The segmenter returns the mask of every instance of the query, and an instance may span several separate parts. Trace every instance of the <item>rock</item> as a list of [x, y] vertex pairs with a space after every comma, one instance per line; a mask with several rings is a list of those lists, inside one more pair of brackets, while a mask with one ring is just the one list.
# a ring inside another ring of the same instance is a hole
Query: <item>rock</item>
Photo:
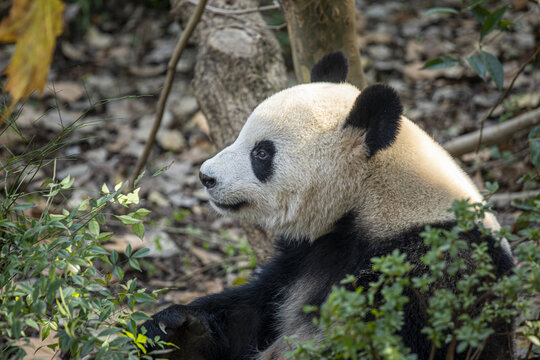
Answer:
[[417, 40], [413, 39], [408, 41], [406, 46], [405, 55], [405, 60], [408, 62], [417, 62], [423, 58], [423, 46]]
[[149, 65], [145, 65], [141, 66], [135, 65], [130, 65], [128, 69], [130, 74], [131, 74], [138, 77], [154, 77], [161, 74], [165, 74], [167, 69], [166, 65], [164, 64], [160, 64], [158, 65], [151, 66]]
[[528, 93], [521, 95], [523, 96], [518, 96], [517, 101], [517, 106], [520, 108], [531, 108], [529, 109], [536, 108], [540, 103], [540, 93], [538, 92], [534, 92], [532, 93]]
[[203, 201], [208, 201], [209, 199], [209, 197], [205, 190], [201, 189], [197, 189], [199, 190], [194, 191], [192, 195], [197, 198]]
[[91, 150], [86, 152], [85, 155], [86, 159], [92, 163], [96, 164], [100, 164], [104, 163], [106, 159], [108, 154], [106, 149], [102, 147], [100, 148]]
[[188, 131], [193, 127], [195, 127], [209, 137], [210, 135], [210, 131], [208, 123], [206, 118], [202, 112], [203, 111], [197, 111], [192, 117], [186, 125], [185, 127]]
[[112, 36], [108, 34], [100, 32], [98, 28], [94, 26], [90, 26], [86, 34], [85, 38], [87, 43], [92, 47], [96, 49], [100, 49], [109, 48], [113, 44], [114, 40]]
[[169, 207], [170, 203], [163, 195], [156, 191], [151, 191], [148, 197], [148, 200], [152, 202], [158, 207]]
[[[117, 83], [113, 77], [109, 75], [105, 74], [99, 75], [89, 75], [86, 79], [85, 84], [90, 94], [94, 95], [95, 98], [112, 97], [118, 95], [117, 87]], [[108, 104], [107, 106], [108, 108], [110, 104], [114, 103], [113, 101], [112, 103]]]
[[199, 202], [196, 198], [192, 197], [180, 193], [176, 193], [174, 194], [169, 194], [168, 197], [169, 201], [176, 207], [187, 208], [192, 208], [193, 206], [198, 204]]
[[52, 96], [57, 98], [62, 101], [69, 103], [75, 102], [82, 97], [85, 93], [84, 89], [78, 82], [72, 81], [59, 81], [57, 82], [47, 83], [44, 92], [44, 96]]
[[368, 18], [376, 20], [386, 20], [389, 14], [388, 11], [388, 7], [384, 4], [373, 4], [369, 6], [368, 6], [366, 11], [365, 9], [365, 16]]
[[78, 112], [74, 112], [66, 110], [61, 110], [60, 113], [55, 109], [51, 109], [39, 119], [39, 124], [48, 130], [55, 132], [59, 132], [64, 128], [70, 125], [79, 118], [80, 114]]
[[77, 178], [80, 177], [89, 171], [89, 166], [86, 164], [77, 164], [79, 165], [74, 165], [67, 168], [59, 172], [58, 171], [57, 178], [59, 179], [63, 179], [69, 175], [73, 178]]
[[20, 112], [17, 118], [16, 122], [18, 126], [23, 128], [36, 126], [34, 125], [39, 122], [41, 117], [44, 113], [44, 109], [42, 107], [36, 108], [28, 103], [23, 106], [22, 107]]
[[181, 252], [175, 242], [171, 240], [170, 236], [164, 231], [148, 231], [144, 236], [144, 244], [150, 251], [147, 256], [152, 257], [156, 257], [167, 258], [172, 257], [177, 255]]
[[157, 137], [157, 141], [160, 146], [165, 150], [179, 152], [186, 148], [186, 141], [181, 133], [177, 130], [172, 130], [164, 129], [158, 132]]
[[74, 45], [66, 41], [61, 41], [60, 45], [62, 53], [65, 56], [69, 59], [76, 61], [85, 61], [87, 60], [87, 56], [85, 53], [83, 49], [83, 45], [81, 44]]
[[386, 46], [382, 45], [371, 45], [373, 46], [369, 46], [367, 50], [370, 55], [376, 60], [386, 60], [391, 58], [392, 56], [392, 52], [390, 48]]
[[[168, 39], [159, 39], [153, 42], [154, 47], [144, 58], [144, 62], [149, 63], [167, 63], [171, 57], [174, 49], [176, 40], [173, 38]], [[186, 53], [184, 50], [182, 57], [184, 57]]]
[[205, 265], [209, 264], [213, 262], [221, 261], [223, 258], [222, 256], [218, 255], [206, 250], [194, 246], [190, 248], [190, 252], [197, 257], [202, 264]]
[[199, 110], [199, 106], [197, 101], [194, 96], [183, 96], [176, 99], [171, 99], [169, 104], [167, 108], [181, 124], [187, 122], [189, 118]]

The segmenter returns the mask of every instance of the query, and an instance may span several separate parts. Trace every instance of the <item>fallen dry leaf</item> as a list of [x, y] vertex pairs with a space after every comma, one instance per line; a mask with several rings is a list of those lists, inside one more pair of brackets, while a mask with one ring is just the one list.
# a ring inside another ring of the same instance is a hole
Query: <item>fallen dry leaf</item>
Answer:
[[57, 36], [61, 35], [64, 4], [59, 0], [14, 0], [9, 16], [0, 23], [0, 42], [16, 42], [15, 53], [5, 71], [8, 79], [3, 91], [9, 92], [12, 101], [0, 120], [0, 125], [9, 115], [18, 101], [27, 97], [36, 90], [42, 93], [46, 80], [49, 67], [51, 62]]

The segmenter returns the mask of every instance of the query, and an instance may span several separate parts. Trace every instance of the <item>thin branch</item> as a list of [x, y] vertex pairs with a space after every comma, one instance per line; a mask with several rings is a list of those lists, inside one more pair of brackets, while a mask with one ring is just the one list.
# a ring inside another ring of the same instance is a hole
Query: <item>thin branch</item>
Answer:
[[[252, 8], [233, 10], [218, 8], [210, 5], [206, 5], [205, 9], [208, 11], [216, 14], [229, 16], [230, 15], [243, 15], [258, 12], [275, 10], [280, 9], [279, 4], [275, 4], [270, 5], [255, 7], [257, 8]], [[196, 0], [187, 0], [190, 4], [197, 5], [200, 3]], [[176, 7], [173, 11], [174, 12], [176, 11]]]
[[527, 200], [540, 195], [540, 190], [529, 190], [531, 191], [526, 191], [514, 193], [501, 193], [495, 194], [490, 197], [489, 202], [490, 203], [497, 207], [502, 207], [510, 204], [516, 200]]
[[507, 96], [512, 88], [517, 78], [524, 70], [527, 65], [533, 61], [540, 52], [540, 45], [536, 50], [518, 70], [514, 75], [512, 79], [510, 84], [503, 94], [496, 103], [487, 114], [482, 118], [480, 126], [480, 133], [478, 141], [476, 148], [476, 152], [478, 152], [482, 144], [483, 134], [484, 125], [486, 120], [492, 115], [494, 111], [503, 101]]
[[540, 107], [539, 107], [505, 122], [486, 128], [483, 133], [479, 130], [461, 136], [445, 143], [443, 146], [449, 153], [456, 157], [473, 151], [476, 149], [480, 136], [482, 136], [482, 145], [491, 145], [500, 143], [509, 139], [511, 135], [519, 131], [529, 129], [536, 125], [540, 124]]
[[135, 181], [141, 172], [147, 161], [151, 148], [155, 141], [156, 135], [160, 127], [167, 100], [175, 77], [177, 64], [190, 38], [204, 11], [207, 0], [200, 0], [183, 33], [176, 45], [172, 56], [168, 64], [166, 77], [164, 87], [161, 91], [157, 106], [157, 111], [151, 132], [148, 137], [142, 156], [140, 157], [130, 180], [130, 188], [133, 188]]

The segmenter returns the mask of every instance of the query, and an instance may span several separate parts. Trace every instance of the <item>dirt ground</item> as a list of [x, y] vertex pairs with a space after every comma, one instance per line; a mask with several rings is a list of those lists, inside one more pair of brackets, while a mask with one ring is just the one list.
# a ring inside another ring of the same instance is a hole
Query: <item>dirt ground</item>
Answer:
[[[147, 7], [136, 2], [120, 2], [117, 9], [90, 16], [88, 29], [79, 35], [73, 23], [59, 40], [44, 98], [32, 97], [23, 107], [17, 122], [24, 137], [8, 131], [0, 139], [0, 158], [5, 161], [9, 150], [14, 153], [24, 152], [31, 142], [36, 145], [43, 144], [54, 137], [62, 127], [77, 121], [82, 126], [71, 134], [72, 143], [58, 151], [55, 166], [44, 167], [29, 189], [35, 188], [54, 172], [58, 179], [70, 175], [76, 179], [71, 197], [62, 206], [73, 207], [89, 194], [95, 194], [105, 182], [111, 187], [120, 181], [126, 181], [142, 151], [151, 127], [157, 99], [164, 80], [167, 63], [182, 29], [170, 17], [166, 9]], [[256, 266], [241, 228], [232, 220], [219, 217], [209, 209], [206, 196], [198, 179], [198, 170], [202, 162], [217, 152], [208, 136], [208, 124], [200, 111], [191, 83], [197, 49], [191, 44], [180, 61], [175, 82], [141, 188], [142, 206], [151, 210], [144, 242], [122, 229], [119, 223], [110, 222], [109, 228], [116, 233], [107, 247], [122, 252], [129, 242], [135, 248], [146, 246], [153, 249], [143, 265], [144, 272], [131, 271], [127, 274], [138, 278], [142, 285], [151, 289], [172, 288], [161, 298], [158, 308], [174, 303], [186, 303], [200, 296], [245, 282]], [[456, 16], [450, 14], [424, 15], [424, 11], [433, 6], [458, 6], [461, 1], [377, 1], [357, 0], [358, 37], [368, 83], [386, 82], [397, 90], [405, 107], [406, 115], [442, 143], [459, 135], [478, 129], [480, 121], [502, 94], [491, 81], [483, 81], [469, 68], [464, 66], [434, 71], [420, 70], [425, 61], [441, 55], [465, 56], [476, 50], [480, 25], [468, 14]], [[502, 193], [515, 193], [539, 188], [516, 183], [523, 174], [533, 169], [529, 156], [527, 133], [517, 134], [498, 146], [482, 149], [479, 153], [464, 155], [458, 160], [480, 188], [485, 181], [498, 182]], [[515, 73], [540, 44], [540, 10], [531, 2], [514, 0], [505, 17], [519, 24], [512, 32], [489, 35], [483, 48], [498, 56], [503, 64], [506, 88]], [[485, 123], [487, 127], [538, 107], [540, 103], [540, 59], [535, 59], [517, 79], [508, 98]], [[517, 209], [504, 202], [497, 205], [499, 221], [511, 225], [519, 214]], [[5, 67], [13, 51], [13, 46], [1, 46], [0, 51], [0, 69]], [[66, 17], [77, 22], [77, 9], [69, 5]], [[165, 166], [169, 167], [162, 175], [151, 177], [154, 172]], [[290, 54], [285, 46], [286, 62], [291, 63]], [[290, 82], [294, 83], [293, 71], [289, 69]], [[104, 98], [108, 100], [86, 111]]]

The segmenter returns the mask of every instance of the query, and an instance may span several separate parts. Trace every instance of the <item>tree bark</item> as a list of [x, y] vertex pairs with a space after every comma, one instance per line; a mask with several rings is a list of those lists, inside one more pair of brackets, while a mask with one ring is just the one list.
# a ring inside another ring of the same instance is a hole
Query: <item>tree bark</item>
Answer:
[[[234, 141], [250, 113], [263, 100], [286, 86], [286, 72], [279, 45], [258, 12], [239, 15], [224, 15], [213, 12], [206, 9], [194, 35], [198, 46], [198, 53], [195, 68], [194, 84], [195, 94], [202, 111], [208, 120], [211, 136], [217, 147], [221, 149]], [[244, 224], [248, 241], [260, 262], [266, 260], [273, 251], [273, 240], [260, 229]], [[252, 0], [209, 0], [208, 5], [223, 9], [235, 10], [258, 7], [257, 2]], [[182, 20], [187, 21], [194, 7], [191, 3], [184, 3], [175, 12], [180, 14]]]
[[365, 77], [363, 72], [355, 30], [355, 0], [279, 0], [284, 10], [291, 43], [295, 72], [299, 83], [310, 83], [310, 71], [314, 64], [326, 54], [340, 50], [345, 54], [349, 61], [349, 70], [348, 81], [362, 90], [366, 85]]

